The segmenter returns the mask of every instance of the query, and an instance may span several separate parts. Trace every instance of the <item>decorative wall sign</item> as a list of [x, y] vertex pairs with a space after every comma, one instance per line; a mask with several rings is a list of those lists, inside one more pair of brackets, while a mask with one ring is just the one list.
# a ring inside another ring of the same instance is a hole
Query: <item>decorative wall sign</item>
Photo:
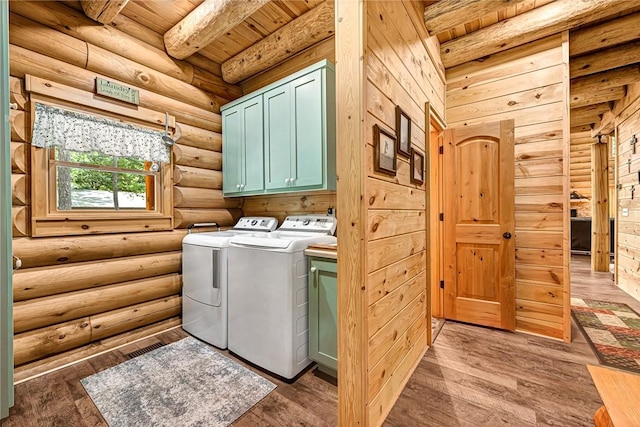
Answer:
[[397, 146], [397, 152], [407, 157], [409, 157], [411, 153], [410, 151], [411, 139], [411, 120], [409, 116], [399, 107], [401, 106], [396, 106], [396, 135], [398, 143]]
[[373, 128], [374, 133], [373, 137], [375, 154], [374, 165], [375, 171], [387, 174], [392, 176], [396, 176], [397, 165], [396, 149], [397, 141], [394, 135], [381, 128], [376, 124]]
[[100, 78], [96, 78], [96, 94], [126, 102], [132, 104], [139, 105], [139, 90], [116, 83]]
[[417, 151], [412, 148], [411, 151], [410, 161], [411, 177], [411, 182], [418, 184], [424, 184], [424, 155]]

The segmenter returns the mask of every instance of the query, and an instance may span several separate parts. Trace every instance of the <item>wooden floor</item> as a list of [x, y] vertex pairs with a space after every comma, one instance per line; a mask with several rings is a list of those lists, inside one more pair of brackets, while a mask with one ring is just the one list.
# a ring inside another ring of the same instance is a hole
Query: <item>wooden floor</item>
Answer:
[[[433, 346], [426, 354], [386, 421], [385, 426], [520, 426], [543, 425], [568, 426], [592, 426], [591, 418], [601, 402], [587, 371], [586, 364], [597, 364], [597, 360], [583, 337], [574, 325], [573, 331], [574, 341], [570, 344], [523, 334], [506, 332], [446, 321]], [[188, 335], [179, 328], [18, 385], [16, 389], [16, 405], [2, 423], [2, 427], [23, 426], [107, 426], [80, 383], [80, 379], [125, 361], [125, 354], [157, 342], [170, 343]], [[309, 370], [293, 384], [287, 384], [262, 373], [279, 387], [236, 422], [235, 426], [335, 426], [337, 422], [337, 388]], [[640, 303], [613, 286], [608, 273], [590, 273], [588, 257], [573, 257], [572, 262], [572, 283], [574, 296], [624, 302], [640, 312]]]

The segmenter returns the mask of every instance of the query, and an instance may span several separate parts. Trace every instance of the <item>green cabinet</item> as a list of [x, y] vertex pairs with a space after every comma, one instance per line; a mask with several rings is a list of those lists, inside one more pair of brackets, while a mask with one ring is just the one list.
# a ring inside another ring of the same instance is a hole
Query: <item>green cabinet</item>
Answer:
[[309, 284], [309, 358], [318, 363], [321, 370], [336, 377], [337, 369], [337, 267], [336, 260], [317, 257], [310, 257]]
[[263, 101], [261, 96], [255, 96], [224, 111], [222, 118], [222, 124], [224, 131], [223, 168], [223, 191], [225, 195], [242, 195], [262, 193], [264, 189], [263, 144]]
[[[335, 78], [332, 64], [324, 60], [222, 107], [223, 129], [223, 192], [227, 196], [327, 189], [336, 190], [335, 109]], [[233, 117], [247, 101], [261, 99], [261, 120], [244, 121], [240, 118]], [[240, 134], [249, 132], [248, 126], [256, 134], [251, 143], [261, 144], [263, 158], [259, 166], [256, 159], [248, 160], [247, 156], [250, 152], [239, 147], [248, 142]], [[261, 174], [263, 187], [249, 189], [248, 179], [241, 178], [243, 165], [256, 165], [255, 175]]]

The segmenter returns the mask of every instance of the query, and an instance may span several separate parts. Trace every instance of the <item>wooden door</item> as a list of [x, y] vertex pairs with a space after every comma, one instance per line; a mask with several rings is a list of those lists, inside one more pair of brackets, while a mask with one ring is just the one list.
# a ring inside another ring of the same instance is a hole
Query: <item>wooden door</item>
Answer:
[[444, 260], [445, 318], [487, 326], [511, 330], [515, 329], [515, 294], [514, 290], [515, 262], [514, 211], [514, 121], [510, 120], [447, 130], [444, 135], [443, 163], [444, 169]]

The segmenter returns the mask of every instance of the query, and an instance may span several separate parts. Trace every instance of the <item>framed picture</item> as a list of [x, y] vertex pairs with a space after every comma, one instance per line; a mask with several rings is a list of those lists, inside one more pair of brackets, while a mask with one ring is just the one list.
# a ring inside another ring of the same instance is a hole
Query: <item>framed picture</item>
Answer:
[[397, 152], [407, 157], [411, 156], [410, 155], [411, 135], [411, 120], [409, 116], [399, 107], [401, 106], [396, 106], [396, 135], [398, 143], [397, 146]]
[[396, 147], [397, 141], [394, 135], [381, 128], [376, 124], [373, 128], [374, 132], [373, 142], [374, 140], [375, 162], [374, 167], [375, 171], [387, 174], [392, 176], [396, 176], [396, 165], [397, 161], [396, 152]]
[[424, 184], [424, 155], [417, 151], [411, 148], [410, 164], [411, 174], [411, 182], [418, 184]]

